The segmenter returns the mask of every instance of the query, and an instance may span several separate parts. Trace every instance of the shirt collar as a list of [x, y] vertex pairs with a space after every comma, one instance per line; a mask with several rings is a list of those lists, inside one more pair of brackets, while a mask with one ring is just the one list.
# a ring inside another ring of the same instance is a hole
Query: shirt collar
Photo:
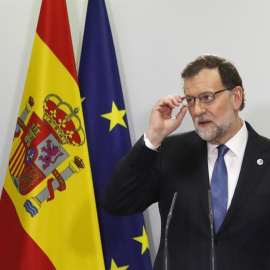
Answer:
[[[245, 149], [248, 137], [248, 131], [245, 122], [243, 118], [241, 118], [242, 127], [241, 128], [235, 136], [233, 137], [225, 144], [230, 150], [232, 152], [238, 157], [242, 155]], [[218, 147], [218, 145], [207, 142], [208, 156]]]

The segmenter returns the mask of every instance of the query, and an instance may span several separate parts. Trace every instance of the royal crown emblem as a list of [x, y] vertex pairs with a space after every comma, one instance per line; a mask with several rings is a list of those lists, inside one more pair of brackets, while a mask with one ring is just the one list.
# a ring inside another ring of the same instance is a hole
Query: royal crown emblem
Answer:
[[[47, 186], [35, 196], [26, 201], [24, 205], [26, 209], [26, 211], [30, 213], [32, 217], [36, 215], [41, 205], [45, 200], [50, 201], [54, 199], [54, 194], [55, 190], [62, 191], [66, 190], [66, 180], [70, 178], [74, 173], [79, 173], [84, 166], [82, 159], [78, 156], [70, 157], [64, 146], [69, 145], [73, 147], [79, 147], [85, 143], [85, 133], [78, 115], [79, 109], [77, 108], [73, 109], [71, 105], [64, 101], [58, 96], [54, 94], [50, 94], [45, 97], [43, 104], [43, 113], [42, 120], [35, 112], [31, 112], [34, 105], [34, 100], [31, 96], [17, 122], [14, 138], [17, 144], [9, 160], [9, 171], [14, 184], [18, 191], [22, 195], [26, 195], [37, 187], [43, 180], [47, 179]], [[58, 166], [64, 162], [67, 164], [66, 168], [59, 173]]]
[[82, 130], [81, 122], [77, 114], [80, 110], [77, 108], [73, 109], [69, 104], [65, 102], [58, 96], [54, 94], [50, 94], [45, 98], [43, 108], [44, 113], [43, 116], [43, 120], [44, 122], [55, 136], [61, 141], [61, 144], [70, 144], [78, 146], [84, 144], [85, 140], [85, 134], [83, 128]]

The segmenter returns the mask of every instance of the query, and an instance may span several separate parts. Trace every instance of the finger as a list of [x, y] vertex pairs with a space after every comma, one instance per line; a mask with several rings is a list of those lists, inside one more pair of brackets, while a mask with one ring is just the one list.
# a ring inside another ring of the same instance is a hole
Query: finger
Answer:
[[175, 106], [179, 106], [181, 104], [182, 100], [183, 99], [179, 96], [181, 95], [169, 95], [168, 97], [172, 102]]
[[187, 107], [185, 107], [183, 106], [177, 114], [175, 118], [176, 118], [177, 122], [178, 120], [180, 125], [182, 121], [185, 116], [187, 111]]
[[171, 109], [175, 108], [175, 106], [171, 99], [172, 98], [166, 97], [163, 98], [159, 101], [157, 105], [160, 106], [167, 106], [171, 108]]
[[182, 100], [182, 98], [178, 95], [169, 95], [161, 99], [158, 103], [159, 106], [168, 106], [173, 109], [173, 108], [177, 107], [181, 104]]

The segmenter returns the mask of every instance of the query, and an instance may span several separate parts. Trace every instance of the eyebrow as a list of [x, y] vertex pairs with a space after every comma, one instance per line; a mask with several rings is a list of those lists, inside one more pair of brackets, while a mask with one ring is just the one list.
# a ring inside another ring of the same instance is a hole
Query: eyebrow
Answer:
[[[210, 93], [208, 92], [212, 93], [215, 93], [215, 91], [207, 90], [205, 91], [204, 91], [198, 95], [200, 95], [206, 93]], [[189, 96], [193, 97], [195, 95], [187, 95], [185, 96]]]

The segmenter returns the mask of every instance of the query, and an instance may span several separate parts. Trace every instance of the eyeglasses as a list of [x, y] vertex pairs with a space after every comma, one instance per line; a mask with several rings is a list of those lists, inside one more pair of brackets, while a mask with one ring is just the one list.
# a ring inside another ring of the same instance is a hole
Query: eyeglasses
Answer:
[[228, 90], [234, 90], [230, 88], [226, 88], [224, 89], [213, 92], [204, 92], [200, 94], [196, 97], [197, 96], [185, 96], [183, 101], [182, 102], [183, 106], [188, 107], [193, 106], [195, 103], [197, 97], [199, 99], [201, 103], [209, 103], [215, 100], [215, 95], [221, 92]]

